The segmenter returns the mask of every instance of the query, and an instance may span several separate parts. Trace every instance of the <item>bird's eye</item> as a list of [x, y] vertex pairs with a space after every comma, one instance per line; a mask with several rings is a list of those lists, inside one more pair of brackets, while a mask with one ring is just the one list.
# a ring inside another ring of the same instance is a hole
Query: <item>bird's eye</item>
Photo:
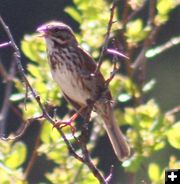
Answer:
[[54, 30], [55, 33], [59, 32], [59, 30], [60, 29], [56, 28]]

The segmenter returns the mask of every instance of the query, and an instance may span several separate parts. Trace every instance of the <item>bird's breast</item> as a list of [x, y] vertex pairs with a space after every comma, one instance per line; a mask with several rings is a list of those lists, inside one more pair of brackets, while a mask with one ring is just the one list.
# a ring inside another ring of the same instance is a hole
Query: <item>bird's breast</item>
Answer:
[[90, 94], [88, 90], [86, 88], [84, 84], [84, 82], [80, 76], [79, 72], [78, 72], [76, 67], [70, 58], [68, 58], [64, 55], [60, 55], [56, 54], [55, 56], [51, 55], [51, 57], [49, 59], [49, 63], [51, 67], [51, 71], [53, 79], [57, 82], [63, 92], [71, 99], [79, 104], [84, 105], [88, 104], [87, 103], [87, 99], [90, 99]]

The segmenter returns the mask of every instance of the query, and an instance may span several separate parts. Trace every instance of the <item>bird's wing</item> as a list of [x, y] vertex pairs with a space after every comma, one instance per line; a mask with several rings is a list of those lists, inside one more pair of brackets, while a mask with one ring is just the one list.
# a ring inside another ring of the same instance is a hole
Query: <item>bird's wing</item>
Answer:
[[[85, 51], [80, 47], [78, 49], [79, 51], [79, 55], [82, 55], [83, 59], [81, 58], [82, 62], [83, 60], [84, 62], [82, 69], [83, 73], [87, 73], [88, 75], [93, 74], [95, 73], [97, 66], [97, 65], [93, 58]], [[95, 89], [96, 88], [97, 88], [101, 91], [106, 90], [105, 84], [105, 80], [102, 74], [98, 71], [95, 77], [95, 81], [96, 85], [94, 87], [94, 91]], [[106, 96], [106, 99], [110, 100], [112, 99], [111, 94], [108, 89], [107, 92], [105, 96]]]
[[[73, 106], [74, 110], [78, 111], [82, 106], [80, 105], [76, 102], [70, 98], [62, 91], [63, 93], [63, 95], [67, 102], [68, 102]], [[83, 116], [86, 115], [86, 110], [88, 109], [84, 108], [80, 113], [81, 117], [85, 117]]]

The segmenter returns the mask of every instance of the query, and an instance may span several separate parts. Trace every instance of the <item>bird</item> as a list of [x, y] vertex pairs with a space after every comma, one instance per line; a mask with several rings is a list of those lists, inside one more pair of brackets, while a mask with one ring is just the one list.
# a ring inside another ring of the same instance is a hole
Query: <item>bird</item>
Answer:
[[101, 73], [97, 68], [97, 62], [92, 58], [90, 54], [83, 50], [79, 44], [71, 27], [64, 23], [59, 21], [52, 21], [41, 25], [36, 29], [45, 40], [48, 61], [53, 80], [57, 83], [61, 90], [65, 99], [72, 105], [74, 109], [77, 113], [69, 119], [69, 124], [76, 119], [78, 114], [83, 117], [88, 107], [92, 104], [95, 111], [102, 119], [104, 123], [104, 126], [117, 158], [121, 161], [128, 159], [130, 155], [130, 147], [124, 135], [117, 124], [113, 112], [112, 103], [112, 97], [107, 85], [106, 86], [106, 81]]

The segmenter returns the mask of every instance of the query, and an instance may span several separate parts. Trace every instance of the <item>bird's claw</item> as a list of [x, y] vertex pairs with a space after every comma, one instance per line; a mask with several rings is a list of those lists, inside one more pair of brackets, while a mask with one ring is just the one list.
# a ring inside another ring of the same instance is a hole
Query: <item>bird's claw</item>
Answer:
[[70, 127], [73, 134], [76, 132], [76, 128], [71, 124], [74, 123], [70, 120], [66, 121], [57, 121], [53, 126], [53, 128], [60, 128], [61, 129], [67, 126], [69, 126]]

